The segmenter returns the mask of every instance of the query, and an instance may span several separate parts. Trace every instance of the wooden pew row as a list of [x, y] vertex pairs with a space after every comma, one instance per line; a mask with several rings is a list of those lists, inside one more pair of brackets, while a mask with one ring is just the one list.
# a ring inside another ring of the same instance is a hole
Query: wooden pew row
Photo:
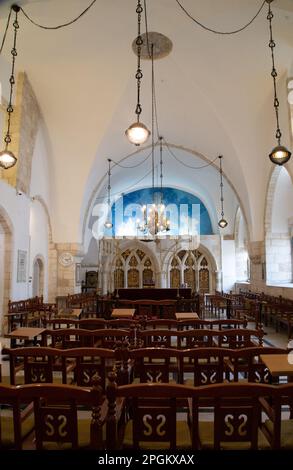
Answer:
[[[293, 403], [293, 384], [277, 386], [260, 384], [218, 384], [199, 387], [189, 387], [184, 385], [164, 384], [134, 384], [118, 387], [113, 379], [108, 388], [107, 393], [109, 408], [107, 422], [107, 437], [106, 448], [111, 450], [124, 448], [163, 449], [191, 449], [196, 450], [207, 449], [211, 450], [278, 449], [285, 447], [293, 449], [293, 435], [288, 435], [286, 430], [292, 426], [293, 420], [289, 419], [282, 419], [282, 407]], [[124, 398], [126, 407], [125, 422], [119, 427], [115, 416], [116, 408], [116, 402], [117, 398]], [[207, 401], [214, 404], [209, 412], [212, 416], [212, 420], [202, 419]], [[182, 413], [181, 406], [183, 399], [189, 403], [188, 412], [186, 419]], [[266, 413], [265, 418], [261, 414], [262, 410]]]
[[50, 383], [62, 380], [63, 384], [72, 383], [81, 386], [90, 386], [94, 376], [98, 373], [101, 379], [101, 385], [104, 390], [106, 386], [106, 375], [110, 370], [115, 370], [120, 384], [127, 383], [134, 379], [144, 382], [168, 382], [172, 380], [182, 384], [203, 385], [210, 383], [222, 382], [226, 380], [235, 382], [245, 380], [250, 382], [269, 383], [272, 379], [267, 368], [260, 359], [260, 355], [275, 354], [286, 354], [286, 350], [275, 348], [252, 347], [239, 349], [219, 348], [196, 348], [192, 349], [150, 348], [129, 349], [125, 343], [121, 343], [116, 350], [100, 348], [88, 348], [58, 349], [45, 347], [6, 349], [5, 353], [9, 356], [10, 366], [10, 383], [16, 385], [21, 379], [21, 383]]

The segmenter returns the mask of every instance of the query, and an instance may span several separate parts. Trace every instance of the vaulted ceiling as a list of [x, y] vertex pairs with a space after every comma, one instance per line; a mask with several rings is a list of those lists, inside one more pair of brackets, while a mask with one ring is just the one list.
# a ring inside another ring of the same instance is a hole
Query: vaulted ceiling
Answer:
[[[89, 13], [70, 27], [55, 31], [45, 31], [37, 28], [20, 15], [20, 22], [18, 68], [25, 70], [37, 96], [47, 129], [50, 143], [54, 183], [53, 226], [57, 242], [64, 237], [73, 241], [80, 239], [83, 219], [91, 195], [106, 173], [108, 157], [118, 160], [135, 150], [125, 138], [124, 131], [133, 122], [136, 96], [135, 81], [136, 58], [131, 48], [137, 29], [136, 0], [98, 0]], [[268, 46], [268, 27], [265, 8], [252, 25], [240, 34], [229, 36], [214, 35], [200, 28], [184, 15], [174, 0], [147, 0], [149, 30], [165, 34], [174, 43], [170, 56], [155, 62], [156, 90], [160, 132], [169, 143], [186, 148], [211, 160], [221, 153], [225, 158], [225, 174], [237, 192], [249, 222], [251, 239], [259, 240], [262, 236], [264, 204], [267, 185], [272, 166], [268, 160], [268, 154], [275, 143], [275, 125], [272, 104], [272, 89], [270, 53]], [[293, 0], [275, 0], [272, 5], [275, 14], [274, 27], [281, 107], [281, 125], [286, 145], [291, 145], [286, 94], [286, 78], [293, 75]], [[184, 7], [203, 23], [220, 30], [230, 30], [243, 25], [251, 19], [261, 4], [261, 0], [182, 0]], [[19, 2], [38, 23], [50, 25], [60, 24], [78, 15], [88, 2], [81, 0], [23, 0]], [[151, 127], [151, 73], [149, 61], [144, 61], [142, 86], [143, 122]], [[0, 26], [2, 31], [12, 1], [4, 0], [0, 6]], [[177, 174], [177, 186], [184, 187], [187, 177], [191, 186], [193, 177], [185, 171]], [[130, 182], [138, 175], [132, 172], [128, 174]], [[9, 48], [5, 49], [5, 56], [9, 57]]]

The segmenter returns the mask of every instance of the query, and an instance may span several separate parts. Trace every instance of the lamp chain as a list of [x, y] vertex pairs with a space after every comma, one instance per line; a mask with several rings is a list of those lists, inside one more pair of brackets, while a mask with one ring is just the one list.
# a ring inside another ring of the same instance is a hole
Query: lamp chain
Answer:
[[108, 197], [107, 201], [108, 207], [110, 210], [111, 202], [111, 159], [108, 159], [109, 166], [108, 171], [108, 188], [107, 186], [108, 192]]
[[141, 4], [140, 0], [138, 0], [136, 11], [138, 20], [138, 34], [136, 39], [137, 53], [137, 71], [135, 77], [137, 81], [137, 103], [135, 112], [137, 116], [137, 122], [139, 122], [139, 118], [142, 111], [142, 107], [140, 101], [140, 94], [141, 80], [143, 76], [141, 68], [141, 48], [143, 44], [143, 40], [141, 34], [141, 15], [143, 11], [143, 8]]
[[159, 137], [160, 143], [160, 181], [161, 199], [161, 205], [163, 202], [163, 164], [162, 147], [162, 138], [161, 136]]
[[15, 62], [17, 54], [17, 48], [16, 50], [17, 40], [17, 34], [19, 27], [18, 19], [18, 15], [19, 7], [15, 6], [14, 8], [15, 14], [15, 19], [13, 24], [14, 30], [14, 35], [13, 46], [11, 50], [12, 59], [12, 63], [11, 74], [9, 81], [10, 85], [10, 89], [9, 102], [7, 108], [8, 117], [7, 126], [7, 131], [5, 136], [4, 141], [6, 145], [5, 149], [7, 150], [8, 146], [11, 142], [10, 130], [11, 126], [11, 115], [14, 109], [12, 104], [13, 96], [13, 92], [15, 81]]
[[155, 172], [154, 152], [154, 148], [155, 144], [154, 139], [154, 118], [155, 120], [154, 113], [155, 108], [154, 97], [154, 65], [153, 48], [153, 44], [151, 44], [151, 60], [152, 72], [151, 89], [152, 87], [151, 93], [152, 97], [151, 110], [152, 117], [151, 115], [152, 120], [151, 124], [152, 146], [152, 187], [154, 190], [155, 182], [155, 177], [154, 170]]
[[276, 44], [273, 38], [272, 27], [272, 20], [274, 16], [271, 7], [270, 3], [267, 4], [269, 4], [269, 8], [267, 16], [269, 23], [270, 37], [269, 46], [271, 50], [272, 66], [272, 70], [271, 75], [273, 79], [274, 91], [274, 106], [275, 110], [277, 127], [276, 132], [276, 138], [278, 141], [278, 145], [282, 144], [281, 143], [281, 138], [282, 134], [280, 129], [279, 120], [279, 101], [277, 95], [277, 88], [276, 79], [278, 75], [275, 65], [274, 50]]
[[224, 200], [223, 195], [223, 187], [222, 170], [222, 156], [219, 156], [220, 162], [220, 183], [221, 199], [221, 214], [222, 218], [224, 217], [224, 213], [223, 204]]

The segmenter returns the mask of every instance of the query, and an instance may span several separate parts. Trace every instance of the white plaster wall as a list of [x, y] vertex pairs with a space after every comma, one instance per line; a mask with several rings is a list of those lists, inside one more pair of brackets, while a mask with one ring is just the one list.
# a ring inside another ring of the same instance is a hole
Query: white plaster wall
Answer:
[[52, 185], [51, 170], [49, 158], [49, 153], [47, 147], [44, 127], [40, 123], [36, 139], [32, 162], [31, 182], [30, 189], [30, 196], [40, 196], [45, 203], [50, 213], [52, 199], [51, 201]]
[[275, 191], [275, 195], [273, 200], [272, 219], [272, 233], [284, 233], [288, 234], [288, 219], [293, 216], [293, 185], [292, 180], [289, 174], [285, 168], [282, 168], [278, 178]]
[[33, 265], [34, 261], [37, 256], [41, 258], [44, 263], [44, 291], [43, 289], [44, 300], [46, 301], [48, 297], [48, 230], [47, 217], [43, 208], [39, 201], [32, 201], [30, 207], [30, 221], [29, 225], [30, 237], [30, 251], [29, 274], [31, 281], [29, 285], [29, 296], [32, 297], [32, 291]]
[[222, 273], [223, 287], [223, 291], [227, 292], [233, 289], [236, 278], [235, 252], [235, 240], [223, 240], [222, 245]]

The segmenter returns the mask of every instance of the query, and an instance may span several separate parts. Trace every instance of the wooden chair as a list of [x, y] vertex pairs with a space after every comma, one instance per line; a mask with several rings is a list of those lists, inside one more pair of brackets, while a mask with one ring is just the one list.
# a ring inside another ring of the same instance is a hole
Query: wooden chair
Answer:
[[242, 348], [244, 347], [263, 346], [263, 341], [264, 331], [260, 329], [255, 330], [247, 329], [236, 328], [236, 329], [227, 330], [223, 330], [219, 331], [218, 338], [218, 347], [227, 347], [231, 349]]
[[142, 327], [146, 330], [151, 329], [160, 329], [177, 330], [178, 328], [179, 323], [177, 320], [173, 319], [152, 319], [141, 322]]
[[134, 365], [134, 377], [138, 379], [140, 382], [157, 383], [174, 381], [174, 377], [178, 377], [179, 371], [178, 350], [167, 348], [141, 348], [132, 350], [129, 352], [129, 356]]
[[[197, 445], [199, 449], [214, 450], [229, 450], [270, 449], [269, 443], [261, 431], [261, 413], [260, 398], [272, 395], [273, 387], [268, 385], [258, 384], [235, 384], [220, 384], [204, 386], [199, 388], [197, 395], [192, 402], [192, 413], [195, 414], [198, 425], [198, 440]], [[199, 419], [199, 415], [201, 403], [205, 403], [206, 401], [213, 402], [213, 419], [208, 421], [203, 421]]]
[[[94, 348], [75, 348], [73, 349], [68, 349], [61, 351], [61, 355], [64, 366], [63, 369], [63, 374], [66, 370], [66, 363], [71, 362], [75, 363], [74, 372], [74, 381], [73, 383], [79, 386], [86, 387], [92, 386], [95, 382], [96, 376], [98, 374], [100, 378], [100, 385], [105, 392], [106, 386], [106, 374], [115, 367], [115, 353], [112, 349]], [[67, 372], [63, 378], [63, 383], [68, 383]]]
[[[115, 376], [109, 376], [110, 383], [107, 389], [108, 407], [106, 442], [107, 449], [131, 448], [140, 449], [140, 448], [157, 450], [168, 449], [190, 448], [192, 444], [191, 439], [191, 434], [189, 429], [187, 420], [179, 420], [178, 412], [181, 411], [177, 403], [188, 396], [188, 388], [181, 385], [159, 384], [135, 384], [118, 387], [115, 383]], [[126, 404], [125, 415], [125, 421], [120, 423], [120, 427], [118, 430], [118, 422], [116, 414], [116, 402], [119, 398], [123, 398]]]
[[[45, 383], [60, 382], [66, 375], [68, 373], [74, 369], [75, 365], [71, 360], [65, 363], [62, 362], [62, 350], [49, 347], [25, 347], [23, 348], [7, 348], [3, 351], [9, 356], [10, 366], [10, 382], [12, 385], [16, 385], [18, 372], [23, 370], [23, 382], [27, 384], [32, 383]], [[61, 372], [62, 379], [58, 377], [54, 376], [54, 372]]]
[[[262, 425], [262, 430], [269, 441], [273, 449], [284, 449], [292, 451], [293, 447], [293, 383], [289, 383], [284, 385], [279, 385], [274, 388], [272, 399], [271, 397], [266, 397], [261, 399], [262, 410], [266, 413], [267, 418]], [[282, 409], [285, 407], [289, 407], [289, 416], [282, 420]]]
[[[139, 339], [144, 347], [158, 347], [171, 348], [172, 346], [171, 342], [173, 336], [177, 337], [179, 333], [171, 330], [159, 329], [155, 329], [151, 330], [143, 330], [138, 332]], [[177, 346], [178, 341], [177, 340], [174, 347], [178, 347]]]
[[179, 377], [179, 383], [188, 385], [199, 386], [218, 383], [222, 383], [224, 380], [224, 360], [227, 353], [223, 348], [198, 348], [194, 349], [180, 350], [180, 364], [179, 368], [180, 372]]
[[246, 348], [242, 348], [237, 350], [227, 350], [227, 356], [225, 360], [225, 368], [226, 378], [235, 382], [246, 379], [249, 382], [261, 383], [268, 384], [272, 383], [272, 378], [267, 368], [260, 358], [260, 355], [273, 354], [282, 354], [286, 353], [286, 350], [280, 348], [268, 347], [250, 347]]
[[[32, 400], [34, 404], [35, 432], [35, 442], [37, 450], [63, 450], [69, 448], [76, 450], [80, 448], [95, 449], [103, 449], [102, 428], [102, 423], [100, 419], [101, 409], [101, 404], [103, 401], [103, 394], [98, 379], [93, 388], [86, 388], [67, 385], [43, 384], [18, 386], [17, 391], [20, 402], [24, 400]], [[91, 408], [92, 412], [91, 418], [82, 419], [79, 415], [79, 410], [84, 407]]]
[[213, 330], [201, 329], [194, 330], [188, 330], [178, 333], [178, 340], [177, 347], [180, 349], [190, 349], [202, 347], [211, 347], [215, 346], [214, 339], [217, 333]]
[[102, 319], [92, 318], [87, 318], [85, 319], [77, 320], [76, 325], [78, 328], [85, 329], [93, 330], [100, 329], [105, 329], [107, 326], [107, 321]]
[[21, 450], [23, 441], [32, 431], [34, 427], [34, 421], [32, 416], [21, 411], [23, 402], [22, 404], [16, 387], [11, 386], [0, 383], [0, 450], [7, 449], [12, 449]]

